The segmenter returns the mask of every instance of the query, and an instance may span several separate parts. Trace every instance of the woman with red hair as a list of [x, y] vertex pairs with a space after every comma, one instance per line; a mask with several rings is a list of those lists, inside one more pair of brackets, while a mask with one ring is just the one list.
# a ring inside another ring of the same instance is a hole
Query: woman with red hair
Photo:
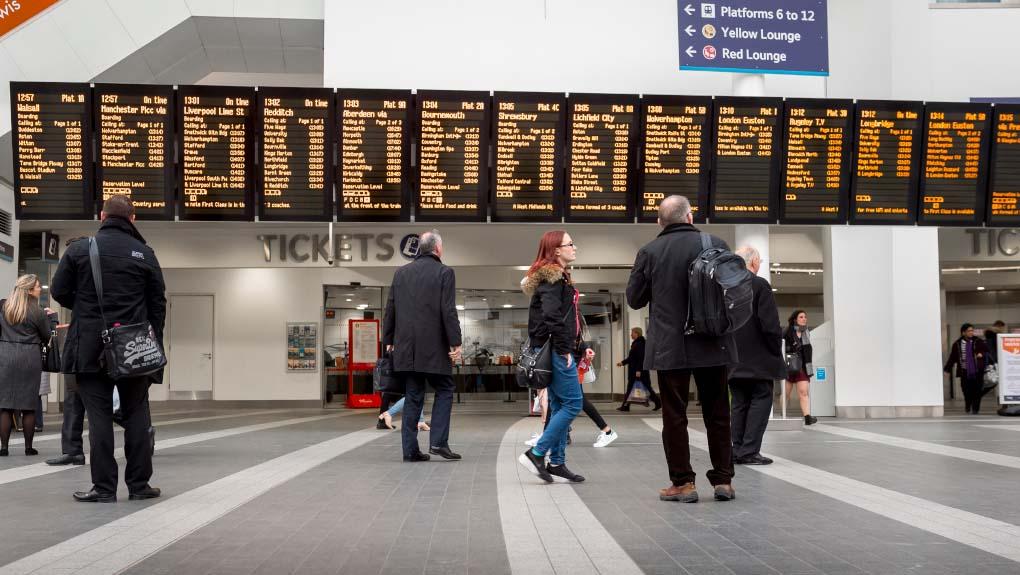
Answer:
[[[577, 373], [577, 360], [582, 354], [590, 358], [595, 353], [586, 348], [582, 338], [581, 319], [578, 309], [579, 294], [573, 285], [567, 268], [576, 258], [576, 247], [570, 235], [562, 230], [545, 232], [541, 240], [537, 256], [522, 283], [522, 291], [531, 297], [528, 332], [530, 344], [537, 349], [549, 341], [552, 350], [553, 364], [552, 380], [547, 388], [550, 413], [547, 426], [536, 445], [519, 457], [519, 462], [546, 482], [582, 482], [585, 478], [568, 470], [565, 464], [565, 452], [569, 427], [583, 407], [583, 396]], [[545, 463], [545, 455], [549, 455], [549, 465]]]

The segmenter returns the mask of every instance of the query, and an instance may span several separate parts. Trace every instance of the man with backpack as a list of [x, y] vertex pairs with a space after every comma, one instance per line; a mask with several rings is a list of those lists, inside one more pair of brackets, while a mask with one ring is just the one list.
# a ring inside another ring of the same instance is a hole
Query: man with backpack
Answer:
[[[661, 501], [698, 502], [694, 473], [690, 461], [687, 408], [691, 375], [695, 380], [704, 418], [713, 469], [707, 473], [716, 500], [727, 501], [736, 497], [731, 482], [734, 474], [730, 430], [730, 409], [727, 388], [727, 366], [737, 362], [737, 354], [732, 332], [746, 322], [751, 313], [751, 276], [741, 259], [731, 253], [723, 240], [700, 232], [694, 225], [690, 203], [686, 197], [673, 194], [660, 203], [658, 222], [663, 229], [655, 239], [639, 250], [630, 276], [626, 294], [628, 303], [634, 310], [650, 305], [644, 369], [657, 370], [663, 407], [663, 440], [671, 485], [659, 491]], [[729, 282], [730, 291], [720, 288], [721, 282]]]

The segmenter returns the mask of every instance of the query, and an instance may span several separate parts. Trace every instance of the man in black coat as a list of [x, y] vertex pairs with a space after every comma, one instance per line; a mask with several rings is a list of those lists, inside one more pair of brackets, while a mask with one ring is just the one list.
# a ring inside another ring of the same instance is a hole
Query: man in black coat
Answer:
[[624, 396], [624, 400], [621, 406], [616, 410], [627, 412], [629, 408], [628, 400], [636, 381], [640, 380], [648, 391], [650, 400], [655, 404], [654, 411], [661, 409], [661, 400], [652, 387], [650, 379], [650, 372], [644, 368], [644, 364], [646, 341], [643, 335], [643, 330], [639, 327], [633, 327], [631, 331], [632, 344], [627, 358], [617, 364], [617, 366], [627, 366], [627, 376], [628, 384]]
[[[693, 216], [688, 198], [674, 194], [660, 203], [658, 222], [664, 229], [657, 238], [639, 250], [629, 280], [626, 293], [628, 304], [635, 310], [650, 304], [649, 325], [644, 368], [657, 370], [663, 409], [663, 441], [672, 485], [660, 491], [660, 499], [670, 501], [696, 502], [695, 474], [691, 467], [687, 413], [690, 379], [694, 375], [708, 436], [709, 450], [713, 468], [707, 475], [718, 500], [733, 500], [733, 469], [730, 438], [730, 413], [727, 386], [727, 366], [737, 362], [736, 348], [731, 336], [715, 337], [684, 333], [688, 320], [688, 272], [690, 265], [703, 250], [700, 232], [693, 225]], [[711, 236], [711, 245], [728, 249], [722, 239]]]
[[75, 374], [79, 393], [84, 404], [89, 423], [92, 489], [74, 494], [76, 500], [84, 502], [115, 502], [119, 471], [114, 455], [113, 410], [113, 388], [117, 387], [121, 401], [122, 425], [125, 431], [126, 481], [131, 500], [158, 497], [161, 491], [148, 485], [152, 472], [152, 455], [149, 431], [151, 424], [148, 406], [148, 387], [154, 381], [161, 381], [161, 375], [113, 380], [107, 376], [99, 361], [103, 348], [100, 331], [116, 324], [126, 325], [149, 321], [161, 346], [166, 312], [165, 287], [161, 269], [155, 255], [134, 226], [135, 213], [131, 199], [116, 194], [105, 201], [101, 215], [102, 224], [95, 237], [100, 255], [103, 291], [102, 313], [91, 273], [88, 238], [71, 243], [62, 257], [50, 287], [51, 296], [64, 307], [72, 309], [73, 314], [62, 357], [64, 372]]
[[404, 461], [427, 461], [430, 456], [420, 451], [417, 436], [417, 423], [422, 410], [426, 385], [430, 383], [435, 390], [435, 400], [432, 413], [429, 452], [450, 459], [461, 459], [460, 455], [451, 451], [448, 443], [454, 384], [452, 376], [452, 362], [460, 360], [462, 339], [455, 301], [455, 272], [441, 262], [443, 247], [441, 235], [435, 230], [422, 234], [419, 241], [418, 254], [414, 261], [396, 271], [389, 294], [384, 318], [383, 345], [392, 355], [393, 369], [406, 388], [402, 424], [402, 446]]
[[[773, 461], [759, 453], [773, 403], [774, 379], [784, 379], [786, 368], [782, 352], [783, 332], [771, 286], [767, 280], [756, 275], [752, 278], [753, 302], [753, 317], [734, 334], [740, 360], [729, 373], [729, 386], [731, 394], [733, 456], [736, 464], [761, 465], [769, 464]], [[753, 247], [745, 246], [738, 249], [735, 253], [744, 259], [750, 272], [757, 275], [761, 264], [760, 253]]]

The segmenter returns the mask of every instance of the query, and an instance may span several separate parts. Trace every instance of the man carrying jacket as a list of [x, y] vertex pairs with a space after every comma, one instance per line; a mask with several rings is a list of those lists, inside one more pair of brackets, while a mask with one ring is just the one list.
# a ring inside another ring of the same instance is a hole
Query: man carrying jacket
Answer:
[[417, 439], [418, 419], [422, 411], [426, 387], [429, 383], [436, 390], [431, 423], [429, 452], [447, 459], [459, 460], [462, 456], [451, 451], [448, 440], [454, 387], [452, 375], [452, 362], [460, 360], [462, 338], [455, 300], [455, 272], [441, 262], [443, 250], [442, 238], [435, 229], [421, 235], [415, 260], [396, 271], [386, 305], [383, 330], [383, 346], [391, 353], [394, 373], [406, 387], [402, 429], [402, 448], [404, 461], [428, 461], [430, 456], [421, 452]]
[[[694, 471], [691, 464], [686, 410], [691, 376], [695, 379], [707, 433], [712, 469], [707, 474], [717, 500], [726, 501], [736, 497], [731, 483], [734, 475], [730, 439], [730, 411], [727, 387], [727, 366], [737, 362], [736, 351], [732, 336], [715, 337], [685, 333], [688, 320], [689, 266], [703, 250], [700, 232], [694, 226], [690, 203], [686, 197], [673, 194], [660, 203], [658, 222], [663, 229], [657, 238], [640, 249], [632, 269], [626, 292], [628, 304], [635, 310], [650, 304], [649, 323], [644, 368], [657, 370], [663, 410], [663, 443], [672, 485], [659, 491], [661, 501], [698, 502]], [[711, 246], [729, 249], [724, 241], [711, 235]]]
[[739, 359], [729, 374], [729, 387], [731, 394], [732, 423], [731, 432], [735, 464], [764, 465], [774, 462], [769, 458], [762, 456], [760, 451], [763, 438], [772, 408], [774, 380], [786, 377], [786, 367], [782, 352], [783, 332], [771, 286], [767, 280], [757, 276], [761, 263], [759, 252], [754, 247], [744, 246], [737, 249], [735, 253], [743, 258], [752, 274], [753, 312], [751, 319], [734, 333]]
[[149, 431], [151, 425], [148, 404], [148, 389], [153, 380], [161, 380], [162, 371], [158, 375], [114, 380], [109, 378], [100, 362], [103, 349], [100, 332], [117, 324], [127, 325], [149, 321], [161, 346], [166, 312], [165, 287], [161, 270], [155, 255], [134, 226], [135, 215], [133, 203], [127, 196], [113, 195], [105, 201], [101, 214], [101, 226], [95, 237], [100, 257], [103, 290], [102, 311], [93, 280], [90, 263], [88, 239], [81, 239], [69, 246], [62, 257], [50, 287], [51, 296], [64, 307], [72, 309], [73, 313], [63, 353], [63, 372], [74, 374], [89, 421], [92, 489], [74, 493], [74, 498], [81, 502], [115, 502], [118, 480], [118, 467], [114, 457], [113, 392], [115, 385], [119, 392], [125, 439], [124, 449], [126, 458], [125, 480], [132, 500], [160, 497], [160, 490], [149, 485], [152, 472], [152, 456]]

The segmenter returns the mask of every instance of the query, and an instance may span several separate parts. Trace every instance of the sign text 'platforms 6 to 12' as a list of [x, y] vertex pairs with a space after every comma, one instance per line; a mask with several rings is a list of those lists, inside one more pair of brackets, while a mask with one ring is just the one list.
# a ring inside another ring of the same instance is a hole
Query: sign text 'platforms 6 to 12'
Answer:
[[828, 76], [827, 0], [724, 0], [700, 1], [678, 0], [678, 41], [680, 69], [691, 71], [714, 71], [748, 73], [771, 73]]

